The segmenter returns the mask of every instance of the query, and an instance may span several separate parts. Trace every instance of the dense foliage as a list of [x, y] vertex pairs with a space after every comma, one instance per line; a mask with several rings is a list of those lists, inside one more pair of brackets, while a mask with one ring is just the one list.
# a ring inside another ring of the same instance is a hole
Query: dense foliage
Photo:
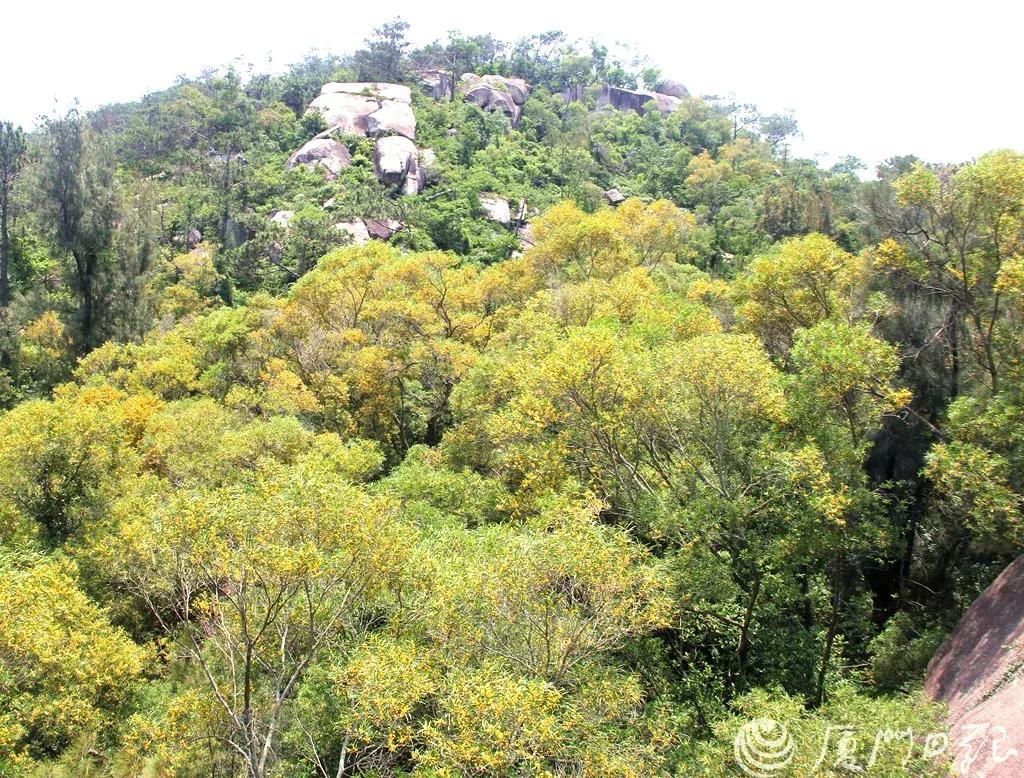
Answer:
[[[550, 32], [515, 43], [459, 36], [411, 51], [401, 22], [388, 23], [351, 57], [312, 56], [280, 76], [213, 71], [132, 103], [52, 117], [31, 134], [1, 123], [0, 412], [0, 774], [151, 776], [534, 775], [727, 775], [736, 770], [732, 737], [755, 716], [785, 722], [799, 743], [793, 769], [809, 775], [829, 726], [933, 730], [941, 713], [919, 701], [923, 666], [968, 603], [1023, 546], [1024, 442], [1024, 155], [998, 150], [961, 166], [894, 158], [863, 183], [855, 159], [827, 170], [787, 152], [793, 120], [713, 98], [685, 98], [673, 113], [596, 110], [593, 85], [653, 86], [657, 71]], [[303, 109], [329, 79], [410, 82], [422, 67], [521, 76], [534, 86], [516, 130], [504, 116], [416, 92], [417, 142], [438, 155], [423, 194], [398, 197], [376, 181], [367, 140], [349, 137], [354, 163], [331, 182], [319, 171], [284, 167], [289, 154], [323, 127]], [[351, 217], [401, 221], [392, 238], [351, 247], [333, 223]], [[489, 191], [521, 204], [531, 240], [486, 217], [478, 196]], [[882, 752], [873, 774], [904, 774], [902, 751]], [[630, 196], [613, 209], [601, 194], [613, 186]], [[296, 214], [286, 230], [268, 217], [284, 208]]]

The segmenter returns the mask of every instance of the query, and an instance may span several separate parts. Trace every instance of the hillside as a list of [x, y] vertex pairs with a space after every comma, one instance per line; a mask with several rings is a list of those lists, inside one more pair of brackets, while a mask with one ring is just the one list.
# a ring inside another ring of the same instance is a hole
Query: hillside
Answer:
[[[947, 754], [929, 750], [946, 712], [921, 696], [927, 664], [969, 605], [1023, 549], [1024, 154], [999, 149], [970, 162], [892, 158], [864, 182], [857, 159], [826, 169], [789, 151], [797, 120], [722, 98], [692, 96], [676, 75], [549, 32], [515, 42], [457, 36], [414, 50], [400, 21], [385, 23], [352, 55], [312, 55], [279, 75], [213, 70], [132, 102], [49, 117], [31, 132], [0, 123], [0, 775], [218, 776], [535, 775], [940, 774]], [[880, 727], [914, 737], [875, 741]]]

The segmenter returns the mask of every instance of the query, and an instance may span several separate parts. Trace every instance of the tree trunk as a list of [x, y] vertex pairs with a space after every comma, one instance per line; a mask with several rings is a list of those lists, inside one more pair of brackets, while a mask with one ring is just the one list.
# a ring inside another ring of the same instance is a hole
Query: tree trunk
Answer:
[[830, 664], [831, 656], [838, 630], [841, 598], [839, 567], [837, 563], [833, 587], [832, 612], [818, 676], [815, 696], [814, 707], [819, 707], [823, 704], [825, 697], [825, 685]]
[[0, 194], [0, 308], [8, 307], [10, 301], [9, 260], [9, 232], [8, 225], [9, 203], [9, 193], [6, 186]]
[[747, 658], [751, 647], [750, 632], [754, 612], [759, 595], [762, 582], [761, 574], [757, 574], [748, 598], [740, 633], [740, 637], [737, 647], [736, 656], [737, 664], [736, 677], [733, 685], [738, 688], [742, 682], [745, 672]]
[[73, 252], [77, 271], [81, 298], [81, 333], [82, 345], [86, 348], [92, 345], [94, 322], [93, 277], [95, 269], [95, 262], [78, 249]]

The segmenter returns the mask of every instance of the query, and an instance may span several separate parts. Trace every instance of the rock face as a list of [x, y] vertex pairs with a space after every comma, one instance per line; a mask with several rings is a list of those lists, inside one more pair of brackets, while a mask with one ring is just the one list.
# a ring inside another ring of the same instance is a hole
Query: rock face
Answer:
[[308, 142], [292, 155], [287, 162], [287, 168], [293, 168], [302, 165], [310, 169], [320, 167], [324, 169], [329, 180], [337, 180], [342, 170], [351, 164], [351, 156], [346, 145], [331, 139], [315, 139]]
[[375, 173], [380, 181], [386, 186], [402, 188], [403, 194], [417, 194], [422, 188], [423, 181], [419, 166], [417, 149], [410, 139], [402, 136], [389, 136], [378, 140], [375, 147], [374, 158]]
[[461, 76], [458, 87], [466, 100], [485, 110], [500, 111], [509, 117], [513, 127], [518, 127], [523, 105], [528, 97], [530, 87], [524, 80], [494, 75], [481, 76], [471, 73], [466, 73]]
[[411, 139], [415, 137], [416, 122], [411, 107], [411, 92], [408, 87], [395, 84], [364, 82], [348, 83], [332, 82], [322, 86], [320, 95], [311, 102], [308, 111], [318, 111], [330, 128], [335, 128], [344, 133], [366, 136], [378, 136], [392, 133], [399, 134]]
[[681, 98], [656, 92], [623, 89], [619, 87], [606, 86], [601, 88], [597, 98], [597, 106], [610, 106], [620, 110], [632, 110], [641, 115], [645, 112], [647, 103], [653, 101], [656, 109], [663, 113], [672, 113], [681, 103]]
[[482, 209], [486, 217], [491, 220], [507, 226], [510, 225], [512, 218], [508, 200], [495, 194], [487, 193], [480, 193], [479, 200]]
[[959, 774], [990, 778], [1024, 778], [1024, 621], [1024, 559], [1023, 555], [1004, 570], [969, 608], [953, 632], [929, 663], [924, 689], [926, 695], [948, 706], [949, 743], [953, 751], [954, 764]]

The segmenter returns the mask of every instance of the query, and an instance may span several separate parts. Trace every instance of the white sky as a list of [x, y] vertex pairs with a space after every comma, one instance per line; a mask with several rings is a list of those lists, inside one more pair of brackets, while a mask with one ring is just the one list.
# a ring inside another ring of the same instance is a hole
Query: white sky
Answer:
[[174, 0], [170, 2], [103, 0], [9, 2], [0, 14], [0, 116], [30, 126], [37, 116], [78, 98], [84, 108], [133, 98], [169, 85], [175, 77], [240, 58], [264, 70], [270, 53], [275, 69], [296, 60], [312, 47], [343, 53], [358, 47], [374, 26], [399, 14], [412, 25], [410, 36], [417, 45], [442, 36], [453, 27], [467, 34], [490, 33], [507, 40], [548, 29], [561, 29], [571, 37], [630, 44], [697, 94], [734, 94], [739, 101], [756, 103], [763, 111], [794, 110], [803, 134], [796, 151], [809, 156], [827, 152], [824, 162], [852, 153], [872, 165], [892, 155], [910, 153], [934, 161], [964, 161], [996, 147], [1024, 148], [1020, 50], [1024, 6], [1014, 0], [980, 0], [955, 4], [940, 0], [863, 0], [856, 2], [786, 0], [682, 3], [678, 4], [542, 0], [427, 2], [422, 1], [271, 3], [260, 0]]

